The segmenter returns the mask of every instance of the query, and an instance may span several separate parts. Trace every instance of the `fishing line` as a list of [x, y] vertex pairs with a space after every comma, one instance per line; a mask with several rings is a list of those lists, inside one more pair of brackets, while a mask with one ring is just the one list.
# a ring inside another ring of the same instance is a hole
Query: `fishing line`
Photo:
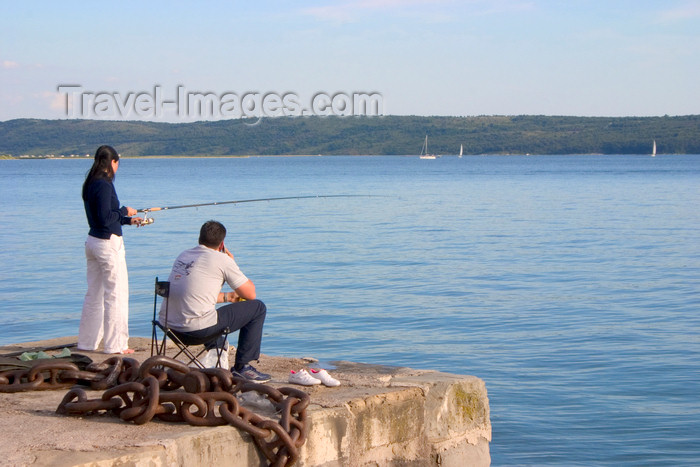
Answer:
[[176, 209], [229, 204], [238, 204], [255, 202], [285, 200], [300, 199], [323, 198], [356, 197], [367, 197], [373, 195], [309, 195], [307, 196], [299, 196], [279, 197], [252, 199], [240, 200], [222, 201], [203, 203], [182, 205], [146, 208], [137, 210], [137, 212], [144, 213], [144, 217], [140, 225], [148, 225], [154, 223], [154, 219], [148, 217], [148, 213]]

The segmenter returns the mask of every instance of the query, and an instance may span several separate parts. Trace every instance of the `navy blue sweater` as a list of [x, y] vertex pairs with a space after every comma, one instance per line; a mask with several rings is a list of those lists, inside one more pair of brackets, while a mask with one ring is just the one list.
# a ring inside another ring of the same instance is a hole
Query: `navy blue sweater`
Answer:
[[98, 238], [107, 239], [113, 234], [122, 236], [122, 232], [121, 225], [131, 224], [131, 217], [126, 216], [127, 212], [126, 207], [120, 207], [118, 198], [112, 182], [107, 179], [99, 178], [92, 181], [88, 186], [84, 205], [87, 218], [90, 228], [89, 235]]

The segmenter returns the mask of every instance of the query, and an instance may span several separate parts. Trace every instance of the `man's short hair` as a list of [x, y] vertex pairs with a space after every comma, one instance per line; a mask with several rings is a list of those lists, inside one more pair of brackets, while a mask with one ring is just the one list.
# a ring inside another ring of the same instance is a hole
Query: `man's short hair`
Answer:
[[226, 228], [219, 221], [210, 220], [203, 224], [200, 230], [199, 243], [210, 248], [218, 248], [225, 238], [226, 234]]

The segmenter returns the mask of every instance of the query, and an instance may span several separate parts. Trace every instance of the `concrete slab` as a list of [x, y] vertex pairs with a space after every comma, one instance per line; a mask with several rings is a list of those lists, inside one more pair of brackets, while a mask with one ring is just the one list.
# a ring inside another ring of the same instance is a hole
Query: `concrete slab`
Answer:
[[[287, 383], [289, 371], [311, 366], [306, 359], [262, 355], [257, 368], [274, 376], [270, 386], [301, 388], [310, 395], [311, 403], [308, 412], [311, 425], [309, 436], [301, 451], [300, 466], [490, 466], [489, 444], [491, 437], [488, 398], [484, 383], [479, 378], [424, 370], [346, 362], [334, 362], [335, 368], [331, 372], [343, 385], [333, 388], [323, 386], [303, 387]], [[155, 421], [140, 425], [124, 422], [110, 414], [78, 417], [57, 415], [55, 411], [67, 390], [0, 393], [0, 430], [5, 441], [0, 444], [0, 465], [68, 466], [154, 466], [265, 465], [265, 458], [258, 451], [250, 436], [231, 426], [201, 427]], [[77, 342], [75, 336], [0, 347], [0, 354], [65, 345]], [[142, 362], [150, 356], [150, 339], [132, 338], [129, 343], [137, 352], [131, 356]], [[96, 352], [79, 352], [99, 363], [110, 357]], [[103, 391], [88, 391], [88, 398], [98, 398]]]

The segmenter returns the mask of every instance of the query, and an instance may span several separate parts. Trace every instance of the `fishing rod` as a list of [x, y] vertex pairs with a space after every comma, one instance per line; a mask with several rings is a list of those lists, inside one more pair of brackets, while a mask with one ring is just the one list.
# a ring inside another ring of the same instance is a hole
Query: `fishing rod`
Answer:
[[231, 204], [238, 204], [255, 202], [285, 200], [300, 199], [321, 198], [355, 197], [372, 196], [370, 195], [309, 195], [307, 196], [299, 196], [279, 197], [252, 199], [239, 200], [223, 201], [203, 203], [182, 205], [146, 208], [137, 210], [137, 212], [144, 213], [144, 217], [140, 225], [148, 225], [153, 223], [154, 219], [148, 217], [148, 214], [152, 212], [162, 211], [176, 209], [200, 207], [207, 206]]

